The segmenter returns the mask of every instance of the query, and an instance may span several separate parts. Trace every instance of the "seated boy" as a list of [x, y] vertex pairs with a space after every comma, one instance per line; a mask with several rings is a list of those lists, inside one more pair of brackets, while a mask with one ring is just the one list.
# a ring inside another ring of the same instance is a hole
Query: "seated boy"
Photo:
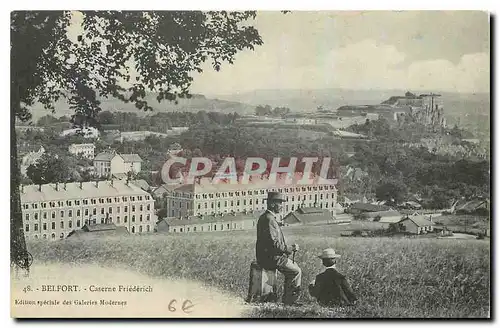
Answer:
[[309, 285], [309, 291], [312, 296], [317, 299], [318, 303], [324, 306], [338, 306], [353, 305], [357, 298], [354, 294], [344, 275], [338, 272], [335, 267], [336, 262], [340, 255], [335, 253], [334, 249], [324, 249], [321, 255], [317, 256], [322, 260], [323, 264], [326, 268], [324, 272], [317, 275], [315, 280]]

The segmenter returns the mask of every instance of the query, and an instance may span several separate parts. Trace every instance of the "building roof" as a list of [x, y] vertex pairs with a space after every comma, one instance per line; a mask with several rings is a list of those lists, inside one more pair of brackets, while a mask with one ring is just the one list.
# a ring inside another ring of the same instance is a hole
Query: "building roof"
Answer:
[[99, 231], [116, 230], [117, 226], [116, 225], [111, 223], [106, 223], [108, 224], [85, 224], [81, 229], [87, 232]]
[[114, 158], [116, 154], [115, 153], [107, 152], [101, 152], [95, 156], [94, 161], [110, 161]]
[[182, 185], [178, 184], [174, 185], [168, 184], [164, 184], [160, 186], [153, 191], [153, 194], [158, 197], [163, 196], [164, 193], [167, 193], [180, 187]]
[[108, 181], [77, 182], [67, 183], [36, 185], [26, 185], [20, 187], [21, 193], [21, 202], [32, 202], [79, 199], [85, 199], [103, 197], [128, 196], [149, 195], [148, 193], [132, 183], [126, 184], [126, 181], [118, 180], [106, 180]]
[[386, 211], [391, 210], [391, 208], [385, 205], [376, 205], [368, 203], [363, 203], [359, 202], [357, 203], [353, 203], [350, 208], [353, 209], [357, 209], [362, 211], [371, 212], [375, 212]]
[[399, 221], [399, 222], [403, 222], [404, 221], [409, 220], [416, 224], [417, 226], [421, 227], [425, 226], [429, 226], [436, 225], [428, 219], [426, 218], [429, 216], [420, 215], [418, 216], [409, 216]]
[[365, 213], [365, 216], [369, 218], [374, 218], [378, 216], [382, 217], [386, 217], [397, 216], [402, 217], [402, 214], [397, 211], [391, 210], [387, 210], [389, 211], [383, 211], [369, 212]]
[[[321, 183], [315, 179], [312, 184], [302, 184], [286, 182], [284, 178], [276, 178], [275, 183], [265, 178], [260, 179], [258, 178], [251, 180], [247, 183], [226, 183], [222, 182], [216, 183], [211, 183], [211, 178], [203, 179], [200, 183], [179, 185], [175, 190], [180, 192], [201, 193], [214, 192], [243, 191], [278, 188], [286, 188], [326, 186], [330, 183]], [[336, 185], [333, 181], [330, 185]], [[289, 182], [294, 182], [291, 178]]]
[[283, 218], [284, 222], [290, 224], [298, 221], [304, 224], [329, 221], [334, 222], [334, 218], [330, 212], [326, 209], [318, 208], [306, 207], [304, 208], [300, 208], [297, 210], [286, 215], [284, 219]]
[[141, 162], [143, 161], [140, 157], [139, 155], [134, 153], [135, 154], [122, 154], [118, 155], [121, 156], [124, 160], [124, 162], [128, 163], [137, 162]]
[[139, 179], [135, 180], [132, 180], [129, 182], [137, 186], [146, 191], [148, 191], [150, 188], [149, 184], [143, 179]]
[[247, 214], [241, 213], [236, 213], [234, 214], [228, 213], [221, 215], [216, 215], [196, 216], [192, 216], [187, 219], [163, 219], [169, 226], [177, 226], [192, 225], [212, 223], [220, 223], [234, 221], [253, 220], [257, 220], [264, 211], [255, 211], [252, 213]]
[[68, 234], [67, 238], [98, 238], [105, 236], [124, 235], [129, 235], [129, 233], [126, 228], [127, 227], [121, 226], [117, 226], [113, 224], [95, 224], [90, 225], [86, 225], [81, 229], [72, 231]]

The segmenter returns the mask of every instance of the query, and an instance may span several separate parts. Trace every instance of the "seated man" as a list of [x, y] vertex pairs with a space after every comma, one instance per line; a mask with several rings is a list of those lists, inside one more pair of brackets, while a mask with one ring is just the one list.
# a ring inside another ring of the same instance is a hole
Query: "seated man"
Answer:
[[344, 275], [338, 272], [335, 267], [336, 262], [340, 255], [335, 253], [335, 250], [328, 248], [330, 249], [325, 249], [319, 257], [326, 268], [324, 272], [317, 275], [315, 280], [309, 286], [309, 291], [312, 296], [317, 299], [318, 303], [324, 306], [336, 306], [353, 305], [356, 300], [356, 298]]

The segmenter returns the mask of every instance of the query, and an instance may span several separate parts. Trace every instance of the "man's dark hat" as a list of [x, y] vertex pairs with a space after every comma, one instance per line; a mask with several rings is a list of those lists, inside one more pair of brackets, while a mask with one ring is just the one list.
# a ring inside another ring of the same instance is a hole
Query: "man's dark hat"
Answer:
[[285, 202], [286, 200], [286, 198], [282, 193], [278, 192], [268, 192], [268, 196], [267, 198], [268, 202], [270, 201], [274, 201]]

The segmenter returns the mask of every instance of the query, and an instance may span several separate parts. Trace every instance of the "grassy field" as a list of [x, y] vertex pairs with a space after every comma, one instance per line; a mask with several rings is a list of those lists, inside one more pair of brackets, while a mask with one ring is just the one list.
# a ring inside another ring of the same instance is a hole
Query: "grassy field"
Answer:
[[[391, 317], [407, 318], [476, 317], [489, 318], [490, 245], [488, 240], [452, 240], [391, 238], [338, 238], [322, 226], [303, 229], [294, 227], [285, 229], [288, 243], [298, 242], [302, 250], [296, 255], [296, 260], [303, 270], [303, 284], [304, 288], [322, 270], [321, 262], [314, 256], [326, 247], [335, 247], [342, 256], [338, 267], [348, 278], [359, 299], [357, 306], [327, 310], [316, 305], [305, 289], [300, 299], [308, 305], [304, 308], [293, 308], [271, 305], [254, 308], [245, 315], [252, 317], [303, 317], [362, 318]], [[250, 231], [205, 233], [178, 235], [150, 235], [88, 240], [66, 240], [49, 243], [38, 242], [28, 244], [36, 262], [93, 263], [129, 268], [157, 277], [193, 279], [220, 288], [244, 299], [247, 293], [250, 262], [254, 259], [255, 231]]]

